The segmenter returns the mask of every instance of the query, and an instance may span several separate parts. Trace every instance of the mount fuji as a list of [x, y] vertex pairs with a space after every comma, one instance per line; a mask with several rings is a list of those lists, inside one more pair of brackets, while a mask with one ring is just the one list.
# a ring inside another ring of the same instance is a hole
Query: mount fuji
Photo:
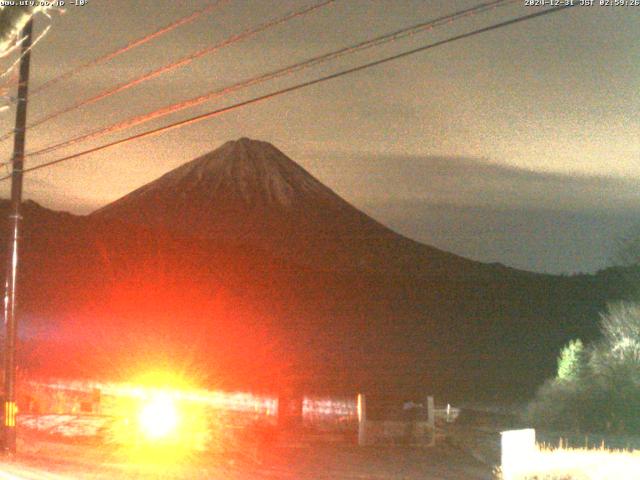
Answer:
[[[55, 375], [127, 376], [134, 365], [182, 365], [186, 370], [198, 372], [219, 387], [275, 389], [290, 381], [307, 391], [352, 393], [356, 391], [443, 392], [465, 396], [529, 393], [554, 371], [557, 352], [568, 340], [578, 337], [586, 341], [597, 336], [599, 317], [607, 302], [629, 296], [628, 272], [613, 268], [594, 275], [561, 276], [543, 275], [469, 260], [405, 238], [356, 209], [269, 143], [241, 138], [183, 165], [85, 217], [54, 212], [28, 201], [24, 205], [24, 238], [19, 289], [23, 366]], [[7, 239], [3, 231], [0, 246], [6, 249]], [[0, 213], [7, 214], [9, 205], [2, 203]]]
[[152, 228], [157, 227], [193, 238], [219, 240], [256, 247], [294, 262], [328, 270], [367, 270], [420, 271], [448, 275], [452, 267], [473, 269], [477, 264], [448, 253], [418, 243], [399, 235], [353, 207], [270, 143], [244, 138], [226, 143], [214, 151], [185, 164], [93, 213], [92, 218], [105, 220], [118, 219]]

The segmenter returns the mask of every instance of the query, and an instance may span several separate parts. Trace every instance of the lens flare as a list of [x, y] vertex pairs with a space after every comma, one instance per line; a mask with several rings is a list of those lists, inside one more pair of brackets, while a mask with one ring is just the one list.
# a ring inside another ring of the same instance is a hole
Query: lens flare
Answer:
[[159, 468], [166, 474], [165, 469], [179, 468], [186, 462], [190, 462], [213, 443], [215, 426], [207, 412], [208, 405], [200, 399], [198, 388], [183, 376], [160, 370], [152, 370], [132, 378], [130, 383], [120, 384], [104, 385], [102, 412], [112, 416], [113, 420], [104, 432], [105, 445], [110, 445], [119, 455], [137, 468], [153, 470]]
[[139, 416], [139, 423], [142, 433], [151, 440], [157, 440], [166, 438], [176, 433], [179, 422], [179, 415], [174, 401], [169, 394], [155, 394], [143, 407]]

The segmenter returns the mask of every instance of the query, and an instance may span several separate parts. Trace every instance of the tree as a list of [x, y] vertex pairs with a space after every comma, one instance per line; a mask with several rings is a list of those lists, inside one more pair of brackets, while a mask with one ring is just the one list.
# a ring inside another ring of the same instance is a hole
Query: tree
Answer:
[[588, 357], [581, 339], [571, 341], [563, 348], [559, 357], [558, 358], [558, 367], [557, 378], [562, 381], [569, 382], [577, 381], [584, 376], [588, 361]]
[[573, 340], [563, 348], [558, 358], [558, 373], [556, 378], [548, 381], [541, 387], [527, 411], [528, 421], [534, 425], [554, 429], [567, 429], [575, 431], [599, 431], [612, 430], [617, 432], [636, 433], [640, 430], [640, 417], [637, 413], [640, 409], [640, 303], [617, 303], [608, 306], [607, 311], [601, 315], [601, 340], [587, 349], [580, 340]]
[[610, 355], [619, 361], [627, 362], [640, 366], [640, 304], [625, 302], [619, 302], [609, 306], [606, 313], [601, 315], [601, 330], [606, 348]]

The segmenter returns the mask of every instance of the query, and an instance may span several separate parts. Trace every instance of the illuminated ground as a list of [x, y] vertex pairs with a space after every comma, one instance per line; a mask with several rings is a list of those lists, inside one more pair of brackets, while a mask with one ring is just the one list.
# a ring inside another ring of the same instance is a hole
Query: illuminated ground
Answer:
[[456, 479], [491, 479], [491, 468], [476, 461], [461, 450], [444, 445], [429, 449], [402, 447], [373, 447], [362, 449], [347, 443], [289, 443], [270, 447], [264, 450], [230, 451], [223, 455], [206, 452], [194, 455], [176, 465], [141, 463], [129, 460], [116, 449], [96, 445], [63, 443], [35, 438], [22, 438], [19, 444], [20, 452], [14, 460], [3, 460], [0, 464], [0, 480], [13, 480], [26, 479], [43, 480], [136, 478], [189, 479], [316, 479], [401, 479], [405, 480]]

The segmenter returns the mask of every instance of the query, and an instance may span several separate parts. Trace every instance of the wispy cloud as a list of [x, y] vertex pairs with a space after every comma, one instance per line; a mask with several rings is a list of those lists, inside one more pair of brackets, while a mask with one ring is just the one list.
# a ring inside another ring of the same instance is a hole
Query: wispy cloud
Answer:
[[379, 155], [335, 154], [325, 156], [321, 161], [309, 163], [312, 171], [341, 194], [354, 202], [407, 201], [421, 201], [437, 204], [477, 207], [481, 206], [506, 209], [521, 208], [574, 212], [621, 212], [640, 209], [640, 191], [635, 180], [602, 176], [571, 175], [560, 173], [534, 171], [472, 158], [431, 156], [427, 157]]
[[591, 272], [612, 265], [619, 240], [640, 226], [640, 195], [635, 181], [605, 176], [586, 176], [534, 171], [493, 163], [483, 159], [456, 157], [437, 157], [346, 155], [324, 156], [320, 162], [308, 162], [309, 168], [323, 181], [356, 206], [396, 231], [416, 240], [471, 258], [487, 262], [499, 262], [523, 269], [554, 273]]

